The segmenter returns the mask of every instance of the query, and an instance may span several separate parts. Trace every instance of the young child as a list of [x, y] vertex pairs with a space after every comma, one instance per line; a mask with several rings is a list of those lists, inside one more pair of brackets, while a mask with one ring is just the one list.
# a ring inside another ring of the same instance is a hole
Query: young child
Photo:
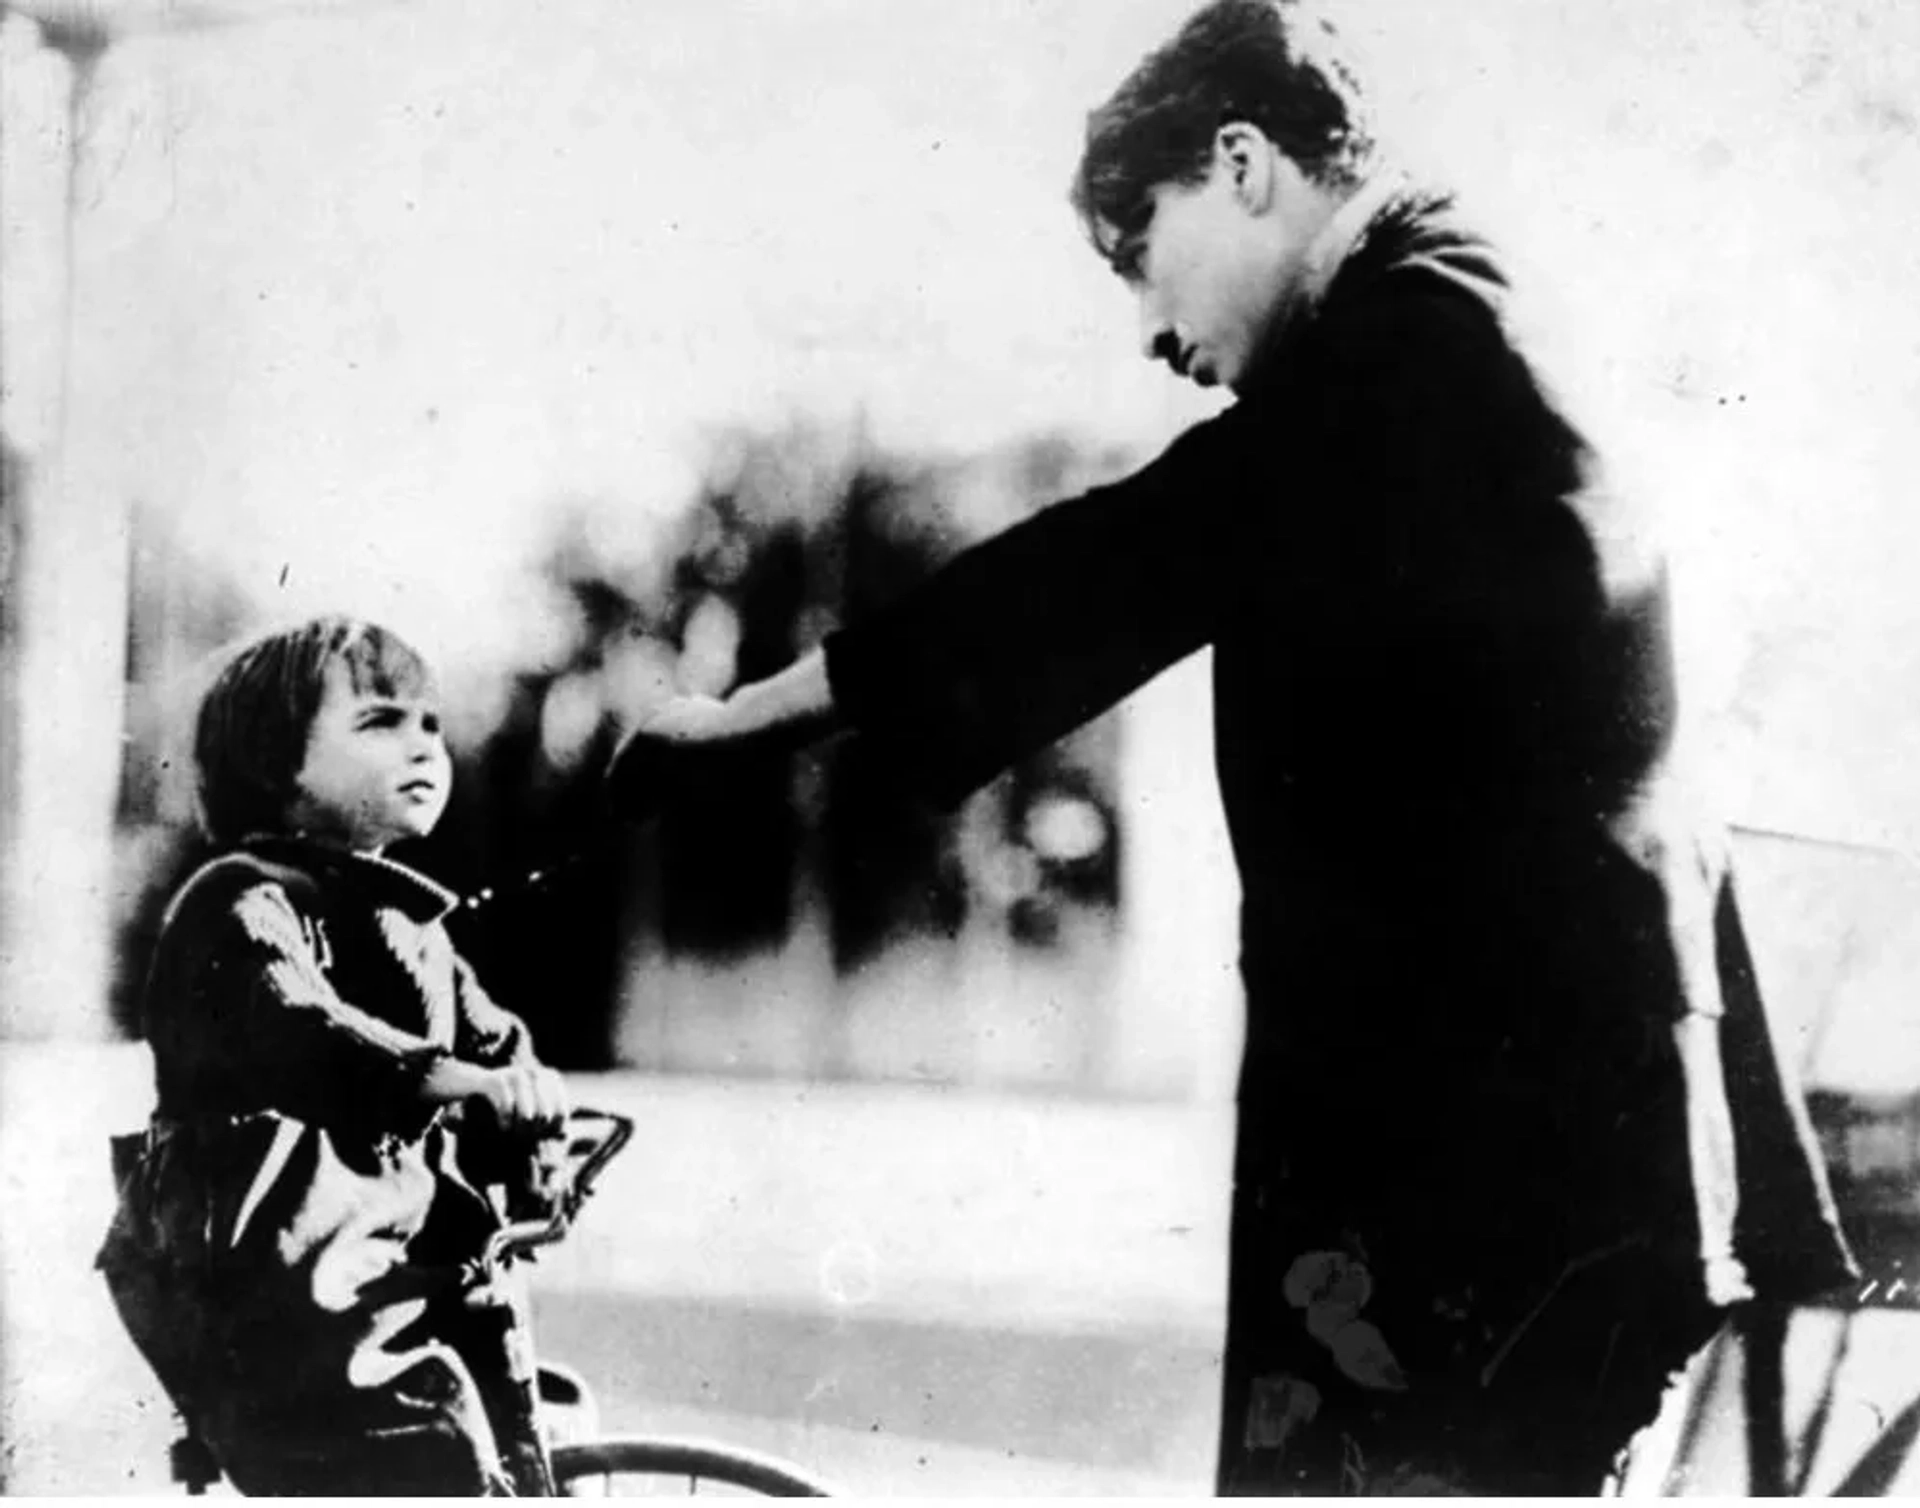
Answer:
[[451, 771], [427, 666], [391, 631], [332, 616], [252, 641], [227, 663], [200, 705], [194, 749], [205, 828], [223, 851], [187, 881], [169, 907], [145, 989], [142, 1015], [156, 1070], [157, 1108], [148, 1131], [115, 1144], [120, 1204], [99, 1261], [132, 1337], [232, 1483], [245, 1494], [478, 1495], [508, 1490], [511, 1441], [497, 1439], [475, 1382], [506, 1368], [497, 1325], [489, 1345], [443, 1274], [478, 1253], [499, 1222], [481, 1169], [463, 1166], [450, 1111], [476, 1101], [482, 1126], [531, 1139], [566, 1112], [560, 1078], [536, 1060], [526, 1026], [487, 998], [442, 925], [454, 896], [383, 854], [390, 844], [429, 833], [447, 803]]

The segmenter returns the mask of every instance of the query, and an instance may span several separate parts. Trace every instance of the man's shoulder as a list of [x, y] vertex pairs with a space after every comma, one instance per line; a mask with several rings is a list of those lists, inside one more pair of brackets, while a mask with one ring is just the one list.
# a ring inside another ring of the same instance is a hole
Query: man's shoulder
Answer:
[[1325, 297], [1336, 300], [1343, 292], [1369, 287], [1396, 274], [1419, 270], [1490, 302], [1498, 302], [1510, 285], [1510, 272], [1505, 258], [1448, 191], [1410, 187], [1402, 180], [1357, 195], [1354, 207], [1367, 212], [1365, 221], [1326, 282]]
[[1414, 264], [1397, 264], [1362, 284], [1351, 284], [1326, 301], [1219, 419], [1245, 443], [1274, 433], [1298, 434], [1303, 417], [1312, 416], [1311, 431], [1324, 437], [1382, 421], [1387, 410], [1413, 404], [1443, 408], [1486, 386], [1510, 381], [1518, 348], [1496, 310], [1476, 293], [1435, 270]]
[[1467, 342], [1487, 346], [1506, 345], [1505, 320], [1512, 282], [1504, 259], [1457, 209], [1453, 197], [1443, 192], [1400, 189], [1382, 198], [1322, 292], [1311, 324], [1337, 347], [1373, 334], [1399, 341]]
[[1378, 276], [1328, 302], [1315, 324], [1322, 348], [1346, 357], [1380, 351], [1402, 361], [1430, 352], [1489, 358], [1514, 347], [1503, 319], [1503, 301], [1494, 288], [1437, 260], [1412, 256], [1383, 268]]

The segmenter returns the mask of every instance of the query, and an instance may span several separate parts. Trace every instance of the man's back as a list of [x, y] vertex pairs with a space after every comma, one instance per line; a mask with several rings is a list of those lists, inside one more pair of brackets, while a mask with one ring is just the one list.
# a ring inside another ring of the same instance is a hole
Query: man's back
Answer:
[[[1225, 805], [1243, 880], [1243, 961], [1249, 999], [1240, 1176], [1325, 1160], [1329, 1176], [1444, 1193], [1493, 1229], [1542, 1200], [1561, 1205], [1564, 1245], [1636, 1235], [1681, 1252], [1698, 1246], [1699, 1169], [1688, 1158], [1688, 1101], [1727, 1087], [1687, 1082], [1671, 1046], [1675, 1022], [1736, 1007], [1759, 1050], [1766, 1030], [1751, 976], [1728, 978], [1744, 955], [1719, 829], [1679, 768], [1666, 575], [1648, 544], [1619, 527], [1630, 500], [1609, 496], [1607, 471], [1502, 323], [1500, 268], [1485, 245], [1450, 225], [1443, 202], [1402, 199], [1374, 218], [1309, 316], [1290, 329], [1232, 415], [1244, 457], [1239, 476], [1263, 480], [1269, 496], [1243, 495], [1261, 546], [1244, 552], [1234, 618], [1215, 642], [1217, 753]], [[1741, 1136], [1801, 1165], [1795, 1240], [1827, 1251], [1829, 1282], [1844, 1275], [1803, 1124], [1772, 1063], [1731, 1083]], [[1312, 1134], [1332, 1116], [1346, 1119], [1340, 1137]]]

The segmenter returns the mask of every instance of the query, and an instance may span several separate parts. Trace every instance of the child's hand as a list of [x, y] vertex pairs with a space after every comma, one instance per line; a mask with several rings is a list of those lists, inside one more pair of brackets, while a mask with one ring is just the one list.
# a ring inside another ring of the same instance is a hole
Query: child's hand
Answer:
[[449, 1056], [434, 1064], [423, 1084], [423, 1096], [431, 1102], [446, 1103], [479, 1100], [488, 1105], [498, 1123], [505, 1128], [559, 1129], [569, 1108], [564, 1083], [555, 1071], [537, 1063], [516, 1064], [490, 1069]]
[[485, 1100], [503, 1127], [513, 1128], [556, 1129], [564, 1122], [568, 1108], [564, 1083], [556, 1071], [536, 1063], [510, 1065], [486, 1071], [478, 1097]]

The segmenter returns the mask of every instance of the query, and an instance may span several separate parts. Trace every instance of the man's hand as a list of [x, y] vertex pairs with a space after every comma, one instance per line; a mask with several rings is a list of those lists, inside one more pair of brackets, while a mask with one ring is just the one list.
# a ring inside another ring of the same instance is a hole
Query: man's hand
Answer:
[[829, 730], [836, 714], [823, 653], [816, 648], [774, 676], [740, 687], [723, 700], [697, 695], [674, 696], [641, 719], [614, 754], [606, 775], [608, 797], [615, 811], [630, 818], [647, 817], [699, 785], [722, 788], [745, 775], [756, 760], [784, 756]]
[[720, 699], [699, 695], [680, 695], [670, 699], [640, 722], [633, 736], [676, 746], [718, 742], [735, 735], [729, 724], [727, 703]]

